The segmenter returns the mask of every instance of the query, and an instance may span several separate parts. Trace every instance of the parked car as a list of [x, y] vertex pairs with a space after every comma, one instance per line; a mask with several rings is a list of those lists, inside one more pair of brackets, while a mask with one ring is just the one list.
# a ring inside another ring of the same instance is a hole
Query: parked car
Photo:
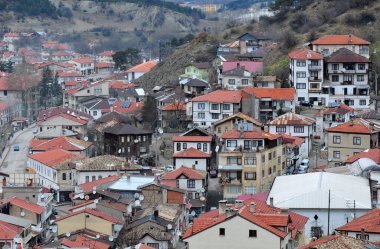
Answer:
[[300, 162], [302, 163], [299, 165], [298, 173], [307, 173], [308, 170], [310, 166], [309, 161], [309, 159], [304, 159]]
[[212, 178], [216, 178], [218, 174], [217, 170], [215, 169], [211, 169], [209, 173], [211, 179]]
[[300, 101], [300, 105], [302, 106], [313, 107], [313, 103], [312, 103], [308, 101]]
[[17, 145], [14, 145], [13, 148], [14, 151], [19, 151], [20, 149], [21, 148]]

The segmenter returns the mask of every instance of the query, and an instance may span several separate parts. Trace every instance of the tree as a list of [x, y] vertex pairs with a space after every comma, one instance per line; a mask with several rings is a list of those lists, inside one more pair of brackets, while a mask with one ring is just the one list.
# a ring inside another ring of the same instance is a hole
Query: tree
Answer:
[[153, 96], [149, 95], [148, 95], [145, 100], [144, 104], [142, 108], [142, 117], [143, 121], [146, 125], [150, 125], [150, 127], [152, 130], [157, 126], [157, 122], [158, 116], [156, 102]]
[[126, 50], [117, 52], [112, 55], [113, 60], [115, 63], [115, 67], [119, 69], [120, 70], [125, 70], [130, 66], [140, 63], [141, 59], [140, 50], [135, 48], [127, 48]]

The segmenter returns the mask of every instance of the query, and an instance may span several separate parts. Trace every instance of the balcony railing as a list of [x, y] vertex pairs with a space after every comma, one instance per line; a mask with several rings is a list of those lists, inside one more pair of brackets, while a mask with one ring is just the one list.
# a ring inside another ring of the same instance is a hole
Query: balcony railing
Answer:
[[218, 169], [221, 171], [241, 171], [243, 167], [242, 165], [225, 165], [219, 164]]
[[235, 147], [231, 147], [223, 146], [221, 152], [239, 152], [256, 152], [260, 151], [264, 149], [263, 147], [245, 147], [241, 146]]
[[309, 92], [313, 92], [318, 93], [316, 92], [321, 92], [321, 89], [317, 88], [311, 88], [310, 87]]
[[315, 77], [309, 77], [308, 80], [311, 81], [316, 82], [320, 82], [323, 80], [321, 78]]
[[271, 110], [276, 107], [269, 105], [259, 105], [259, 108], [262, 109], [269, 109]]
[[340, 84], [343, 85], [353, 85], [353, 81], [344, 81]]
[[309, 70], [322, 70], [322, 66], [318, 65], [309, 65], [308, 69], [309, 67]]

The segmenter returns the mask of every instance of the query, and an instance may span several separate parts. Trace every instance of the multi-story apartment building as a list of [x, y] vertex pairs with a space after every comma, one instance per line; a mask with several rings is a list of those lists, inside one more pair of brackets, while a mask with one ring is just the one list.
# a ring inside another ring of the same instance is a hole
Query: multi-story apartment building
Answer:
[[223, 88], [223, 89], [230, 90], [234, 90], [247, 87], [253, 87], [253, 74], [242, 66], [243, 67], [239, 66], [235, 68], [224, 72], [220, 75], [220, 82]]
[[354, 35], [349, 34], [347, 35], [327, 35], [319, 38], [315, 40], [310, 43], [311, 48], [313, 51], [321, 53], [325, 57], [329, 56], [333, 53], [341, 48], [345, 48], [350, 50], [355, 53], [367, 58], [369, 58], [369, 50], [370, 42], [362, 39]]
[[322, 87], [323, 77], [323, 56], [320, 54], [311, 50], [303, 48], [292, 52], [288, 54], [290, 61], [290, 73], [289, 78], [291, 86], [295, 87], [298, 101], [308, 101], [312, 102], [316, 101], [321, 100], [323, 105], [325, 102], [325, 98], [321, 98]]
[[268, 191], [275, 177], [282, 174], [285, 169], [285, 164], [286, 160], [285, 153], [285, 145], [283, 145], [281, 136], [265, 132], [237, 130], [223, 132], [222, 139], [222, 144], [218, 156], [218, 167], [221, 174], [221, 178], [224, 189], [224, 199], [232, 199], [243, 194], [253, 194]]
[[347, 105], [356, 109], [368, 109], [370, 97], [369, 94], [370, 87], [369, 86], [369, 59], [353, 52], [346, 48], [341, 48], [330, 55], [326, 62], [327, 64], [327, 78], [324, 84], [330, 94], [330, 102], [343, 102]]
[[192, 114], [192, 118], [194, 125], [206, 128], [211, 126], [215, 122], [239, 112], [240, 108], [241, 95], [241, 91], [236, 91], [219, 90], [200, 96], [193, 98], [189, 103], [190, 107], [189, 110]]
[[380, 125], [369, 122], [363, 119], [359, 118], [327, 129], [327, 133], [328, 138], [327, 142], [328, 148], [328, 165], [329, 167], [341, 165], [344, 162], [350, 157], [354, 155], [367, 149], [376, 148], [379, 146], [380, 135]]
[[69, 62], [75, 64], [75, 69], [80, 72], [80, 73], [82, 76], [89, 75], [93, 74], [95, 69], [95, 64], [93, 59], [84, 57], [85, 58], [81, 58], [75, 59]]
[[242, 112], [250, 116], [263, 122], [273, 119], [285, 112], [295, 112], [295, 88], [246, 88], [242, 90]]

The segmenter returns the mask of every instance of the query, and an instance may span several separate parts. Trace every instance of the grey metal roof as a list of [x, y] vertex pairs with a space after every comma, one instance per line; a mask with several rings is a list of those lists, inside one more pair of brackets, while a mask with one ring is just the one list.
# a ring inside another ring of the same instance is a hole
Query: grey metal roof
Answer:
[[110, 127], [106, 128], [104, 131], [104, 133], [108, 133], [116, 135], [126, 135], [133, 134], [137, 135], [152, 134], [152, 132], [151, 131], [143, 130], [129, 124], [117, 124], [117, 125]]
[[17, 226], [26, 228], [30, 226], [31, 226], [32, 222], [27, 219], [17, 217], [1, 213], [0, 214], [0, 220], [7, 223], [12, 224]]

